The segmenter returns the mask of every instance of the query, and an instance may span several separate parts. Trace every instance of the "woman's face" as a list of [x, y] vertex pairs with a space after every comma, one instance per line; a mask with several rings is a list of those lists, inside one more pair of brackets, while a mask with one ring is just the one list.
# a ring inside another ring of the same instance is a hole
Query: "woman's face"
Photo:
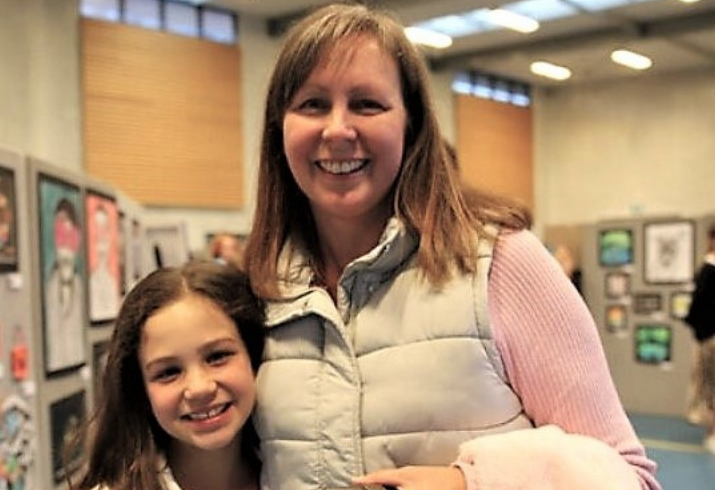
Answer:
[[283, 123], [284, 146], [290, 170], [299, 187], [309, 200], [317, 221], [324, 219], [376, 219], [381, 223], [392, 212], [388, 196], [401, 166], [403, 155], [407, 116], [402, 97], [400, 78], [397, 63], [369, 35], [346, 39], [338, 49], [328, 50], [303, 85], [294, 96], [286, 112]]

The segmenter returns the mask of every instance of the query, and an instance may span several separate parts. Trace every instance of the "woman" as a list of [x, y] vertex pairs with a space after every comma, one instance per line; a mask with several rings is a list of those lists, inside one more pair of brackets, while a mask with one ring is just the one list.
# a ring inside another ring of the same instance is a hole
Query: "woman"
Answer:
[[262, 446], [262, 488], [289, 490], [336, 488], [357, 484], [384, 484], [408, 490], [526, 488], [574, 489], [659, 488], [653, 476], [655, 464], [646, 457], [618, 400], [592, 318], [579, 296], [540, 242], [526, 230], [529, 218], [508, 202], [473, 193], [464, 198], [456, 169], [443, 143], [428, 89], [429, 74], [419, 54], [405, 37], [401, 26], [386, 15], [363, 6], [334, 4], [317, 11], [290, 29], [277, 61], [267, 93], [255, 221], [243, 256], [254, 290], [267, 300], [268, 347], [257, 377], [258, 398], [255, 418]]

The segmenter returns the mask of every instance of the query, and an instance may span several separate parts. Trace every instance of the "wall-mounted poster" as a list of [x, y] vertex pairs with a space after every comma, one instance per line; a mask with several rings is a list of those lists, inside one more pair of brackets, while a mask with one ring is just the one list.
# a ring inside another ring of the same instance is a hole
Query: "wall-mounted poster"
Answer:
[[0, 272], [13, 272], [17, 270], [18, 265], [17, 222], [15, 188], [15, 175], [13, 170], [0, 166]]
[[85, 423], [86, 419], [85, 390], [81, 390], [71, 395], [52, 403], [49, 407], [49, 415], [51, 431], [52, 457], [52, 463], [53, 479], [56, 484], [63, 482], [68, 474], [70, 475], [80, 468], [83, 456], [83, 442], [78, 432]]
[[633, 263], [633, 233], [631, 229], [619, 228], [600, 230], [598, 240], [598, 244], [599, 262], [601, 266], [607, 267], [611, 267], [627, 265]]
[[636, 326], [635, 334], [635, 357], [637, 362], [648, 364], [659, 364], [671, 361], [672, 334], [672, 330], [670, 326], [666, 324], [645, 324]]
[[660, 293], [638, 293], [633, 296], [633, 311], [637, 314], [648, 315], [659, 312], [663, 310], [662, 297]]
[[0, 488], [10, 490], [17, 490], [37, 488], [34, 484], [33, 466], [35, 461], [36, 455], [35, 441], [36, 437], [36, 420], [33, 420], [32, 411], [30, 405], [24, 398], [14, 394], [8, 394], [0, 404], [0, 433], [2, 437], [0, 443]]
[[605, 311], [605, 328], [609, 333], [618, 334], [624, 333], [627, 329], [628, 325], [628, 318], [626, 306], [619, 304], [614, 304], [610, 305], [607, 305]]
[[79, 367], [85, 363], [85, 274], [82, 240], [83, 209], [79, 187], [44, 174], [38, 174], [38, 183], [40, 251], [45, 372], [50, 375]]
[[87, 216], [87, 248], [89, 275], [89, 318], [91, 322], [100, 322], [115, 319], [121, 299], [120, 292], [121, 286], [119, 248], [119, 213], [116, 200], [88, 189], [85, 198], [85, 205]]
[[183, 223], [169, 223], [157, 225], [146, 226], [144, 230], [144, 236], [151, 249], [155, 268], [170, 266], [179, 266], [185, 263], [190, 257], [190, 252]]
[[670, 294], [670, 313], [671, 317], [677, 320], [683, 320], [687, 315], [689, 311], [692, 298], [692, 293], [687, 291], [677, 291]]
[[653, 284], [670, 284], [692, 282], [694, 275], [694, 262], [695, 246], [694, 237], [695, 231], [693, 222], [688, 220], [646, 223], [644, 227], [644, 281]]
[[607, 297], [612, 299], [621, 298], [630, 294], [630, 274], [622, 272], [615, 271], [606, 273], [605, 278], [605, 293]]

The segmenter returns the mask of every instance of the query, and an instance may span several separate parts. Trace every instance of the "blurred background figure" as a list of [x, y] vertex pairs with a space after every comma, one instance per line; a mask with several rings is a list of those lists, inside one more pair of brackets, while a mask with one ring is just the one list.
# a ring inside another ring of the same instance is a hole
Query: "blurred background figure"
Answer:
[[215, 235], [211, 240], [209, 247], [209, 253], [212, 259], [224, 264], [229, 263], [235, 266], [240, 266], [243, 250], [243, 241], [239, 236], [229, 233], [223, 232]]
[[706, 437], [703, 445], [711, 452], [715, 454], [715, 223], [708, 229], [708, 248], [702, 264], [695, 278], [695, 286], [689, 311], [684, 321], [692, 328], [694, 337], [697, 342], [696, 352], [688, 394], [689, 394], [687, 418], [690, 422], [706, 426]]

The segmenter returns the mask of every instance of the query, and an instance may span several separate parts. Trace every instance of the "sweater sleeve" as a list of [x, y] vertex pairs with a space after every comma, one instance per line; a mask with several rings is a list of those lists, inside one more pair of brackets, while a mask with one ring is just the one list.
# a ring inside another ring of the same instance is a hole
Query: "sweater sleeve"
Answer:
[[[479, 459], [474, 458], [475, 447], [488, 442], [471, 441], [461, 448], [458, 464], [464, 471], [469, 490], [493, 490], [479, 483], [499, 480], [507, 462], [498, 460], [500, 454], [512, 461], [508, 469], [517, 479], [519, 472], [529, 479], [536, 472], [544, 475], [543, 468], [560, 467], [560, 472], [578, 474], [579, 468], [571, 463], [591, 460], [593, 444], [606, 446], [620, 457], [614, 459], [600, 458], [597, 464], [618, 474], [617, 465], [631, 468], [643, 490], [661, 490], [655, 478], [656, 464], [648, 458], [628, 419], [615, 389], [594, 321], [585, 303], [566, 275], [535, 235], [528, 231], [504, 232], [497, 241], [488, 287], [488, 311], [497, 348], [501, 355], [509, 382], [522, 401], [525, 412], [537, 427], [556, 426], [562, 434], [552, 438], [520, 436], [520, 447], [528, 457], [517, 462], [512, 460], [513, 452], [486, 451], [479, 451]], [[566, 480], [553, 479], [541, 486], [528, 486], [532, 488], [562, 490], [573, 489]], [[530, 444], [544, 444], [550, 440], [554, 443], [546, 450]], [[485, 437], [492, 444], [506, 434]], [[584, 435], [594, 443], [584, 445]], [[611, 488], [633, 488], [625, 484]], [[581, 451], [584, 458], [573, 457]], [[505, 489], [522, 487], [496, 486]]]

